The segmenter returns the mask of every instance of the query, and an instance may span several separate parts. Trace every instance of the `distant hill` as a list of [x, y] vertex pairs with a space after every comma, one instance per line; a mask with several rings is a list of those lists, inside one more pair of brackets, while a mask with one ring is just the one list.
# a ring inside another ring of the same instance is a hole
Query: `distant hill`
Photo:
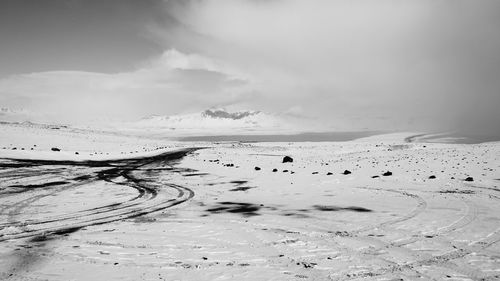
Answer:
[[276, 133], [285, 132], [294, 132], [301, 131], [302, 124], [309, 120], [283, 114], [271, 114], [260, 111], [248, 110], [235, 111], [231, 112], [223, 108], [218, 108], [214, 109], [208, 109], [201, 112], [180, 115], [164, 116], [151, 116], [130, 124], [130, 129], [140, 129], [160, 132], [169, 131], [173, 134], [191, 135], [196, 134], [205, 134], [212, 135], [229, 133], [233, 134], [248, 133], [267, 133], [272, 132]]

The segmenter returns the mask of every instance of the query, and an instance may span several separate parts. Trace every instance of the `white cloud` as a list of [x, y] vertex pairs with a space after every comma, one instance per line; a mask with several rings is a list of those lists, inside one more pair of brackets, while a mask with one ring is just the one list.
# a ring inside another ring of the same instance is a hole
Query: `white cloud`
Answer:
[[316, 117], [327, 126], [340, 124], [345, 128], [395, 129], [405, 125], [418, 127], [420, 122], [426, 129], [436, 125], [444, 127], [473, 120], [472, 124], [500, 119], [494, 105], [500, 104], [500, 63], [499, 59], [500, 41], [500, 2], [496, 1], [372, 0], [192, 0], [188, 1], [165, 1], [165, 8], [168, 24], [148, 27], [167, 50], [135, 71], [111, 74], [72, 72], [65, 71], [27, 74], [0, 80], [0, 104], [28, 102], [38, 110], [57, 112], [62, 116], [97, 115], [109, 112], [125, 117], [137, 117], [141, 115], [182, 113], [214, 106], [231, 106], [276, 112], [294, 112], [302, 115]]
[[200, 55], [192, 54], [184, 54], [175, 50], [167, 50], [163, 55], [136, 71], [112, 74], [82, 72], [76, 71], [54, 71], [16, 75], [0, 80], [0, 103], [4, 106], [20, 106], [17, 102], [20, 98], [31, 101], [23, 106], [37, 113], [44, 113], [53, 119], [62, 120], [71, 122], [105, 117], [110, 118], [126, 118], [131, 119], [153, 114], [168, 114], [188, 110], [198, 110], [218, 104], [232, 103], [246, 99], [253, 94], [247, 87], [247, 82], [237, 75], [230, 73], [228, 68], [221, 64]]
[[162, 37], [165, 44], [178, 46], [232, 63], [233, 67], [247, 71], [260, 98], [252, 103], [259, 109], [282, 111], [300, 104], [305, 114], [319, 116], [325, 123], [348, 119], [360, 125], [369, 127], [372, 120], [388, 120], [380, 126], [390, 130], [397, 123], [415, 125], [419, 120], [428, 128], [436, 124], [442, 127], [450, 126], [465, 119], [476, 118], [467, 108], [474, 103], [476, 109], [481, 109], [486, 119], [500, 119], [498, 114], [487, 105], [500, 103], [500, 81], [491, 78], [500, 76], [499, 52], [500, 48], [500, 1], [444, 1], [422, 0], [418, 1], [372, 0], [280, 0], [266, 1], [244, 0], [167, 1], [167, 11], [182, 24], [174, 27], [167, 27], [157, 34]]

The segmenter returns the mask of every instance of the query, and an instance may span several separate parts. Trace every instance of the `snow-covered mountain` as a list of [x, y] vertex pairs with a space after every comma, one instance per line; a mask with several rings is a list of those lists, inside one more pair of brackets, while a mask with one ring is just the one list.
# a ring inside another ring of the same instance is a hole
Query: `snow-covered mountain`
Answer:
[[221, 107], [216, 109], [210, 109], [200, 112], [182, 115], [164, 116], [153, 116], [145, 118], [132, 124], [131, 129], [137, 129], [161, 131], [169, 130], [172, 134], [181, 135], [206, 134], [208, 135], [225, 134], [262, 133], [280, 133], [295, 132], [299, 130], [299, 127], [303, 120], [298, 120], [301, 118], [280, 114], [271, 114], [260, 111], [246, 110], [231, 112]]

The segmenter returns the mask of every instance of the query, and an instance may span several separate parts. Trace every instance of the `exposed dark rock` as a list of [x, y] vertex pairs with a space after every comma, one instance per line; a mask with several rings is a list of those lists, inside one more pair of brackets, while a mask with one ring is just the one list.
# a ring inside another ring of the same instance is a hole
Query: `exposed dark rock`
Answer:
[[323, 211], [346, 211], [365, 212], [372, 212], [372, 210], [362, 207], [355, 206], [345, 207], [333, 206], [319, 205], [315, 205], [313, 206], [316, 210]]
[[253, 169], [255, 169], [257, 171], [261, 170], [261, 168], [257, 166]]
[[379, 176], [377, 175], [375, 175], [370, 178], [379, 178]]
[[228, 190], [230, 191], [234, 191], [232, 192], [241, 191], [246, 191], [250, 189], [254, 188], [256, 187], [243, 186], [239, 186], [241, 187], [237, 187], [233, 189]]
[[210, 110], [205, 110], [202, 114], [202, 116], [207, 117], [217, 118], [226, 119], [231, 119], [235, 120], [242, 119], [249, 116], [256, 115], [260, 113], [259, 111], [247, 111], [230, 113], [224, 110], [220, 109], [208, 109]]
[[60, 151], [60, 149], [55, 147], [53, 147], [52, 146], [51, 151], [57, 151], [55, 152]]
[[429, 175], [429, 179], [436, 179], [436, 176], [435, 175], [431, 175], [430, 177]]
[[277, 172], [279, 170], [275, 168], [271, 171], [273, 172]]
[[392, 176], [392, 172], [388, 171], [384, 173], [383, 176]]
[[467, 178], [463, 180], [469, 182], [470, 182], [474, 181], [473, 177], [467, 177]]
[[332, 172], [328, 172], [327, 175], [333, 175], [333, 173]]
[[208, 212], [213, 213], [229, 213], [240, 214], [245, 217], [257, 216], [259, 215], [258, 211], [259, 211], [261, 207], [255, 204], [239, 202], [220, 202], [215, 206], [209, 209], [207, 209]]
[[290, 156], [286, 156], [284, 157], [282, 162], [285, 163], [289, 162], [293, 162], [293, 158], [289, 157]]
[[342, 173], [345, 175], [351, 174], [351, 172], [352, 171], [346, 170]]

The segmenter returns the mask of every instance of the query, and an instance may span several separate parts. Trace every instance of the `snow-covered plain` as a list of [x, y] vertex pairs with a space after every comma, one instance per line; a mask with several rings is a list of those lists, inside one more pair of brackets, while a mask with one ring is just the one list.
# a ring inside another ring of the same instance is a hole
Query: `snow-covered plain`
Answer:
[[[253, 143], [228, 142], [224, 143], [182, 143], [84, 130], [27, 124], [1, 124], [0, 146], [0, 279], [5, 280], [498, 280], [500, 276], [500, 143], [467, 144], [411, 143], [404, 140], [415, 134], [405, 133], [377, 136], [347, 142]], [[13, 159], [63, 160], [67, 162], [11, 160]], [[283, 156], [292, 156], [293, 163], [282, 163]], [[50, 151], [55, 146], [62, 151]]]

